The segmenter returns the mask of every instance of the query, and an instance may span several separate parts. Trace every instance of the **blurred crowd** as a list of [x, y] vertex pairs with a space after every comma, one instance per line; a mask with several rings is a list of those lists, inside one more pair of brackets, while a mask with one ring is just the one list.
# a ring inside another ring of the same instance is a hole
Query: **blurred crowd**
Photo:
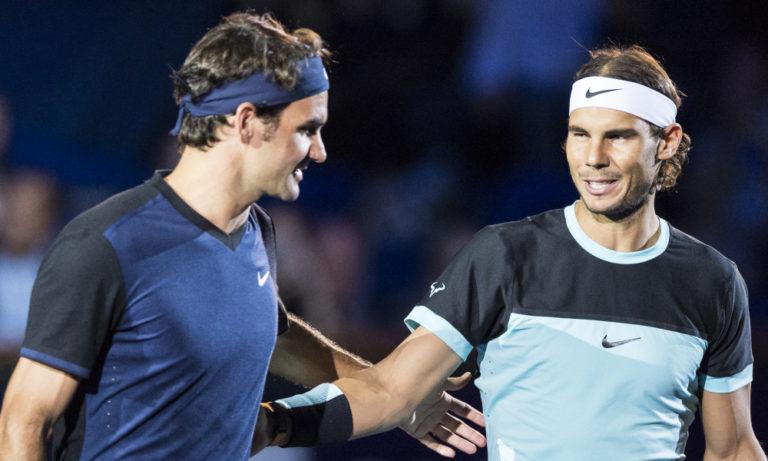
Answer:
[[[768, 406], [765, 362], [768, 357], [768, 286], [762, 281], [768, 270], [768, 39], [762, 31], [768, 13], [749, 2], [715, 2], [705, 8], [695, 1], [612, 2], [597, 0], [453, 0], [203, 1], [190, 6], [181, 0], [158, 3], [140, 2], [91, 5], [76, 1], [51, 16], [46, 1], [11, 5], [0, 18], [0, 30], [17, 32], [0, 41], [0, 52], [10, 63], [0, 82], [0, 390], [15, 359], [23, 336], [31, 284], [47, 246], [66, 220], [113, 193], [149, 178], [153, 169], [173, 167], [178, 158], [176, 142], [166, 134], [174, 118], [168, 66], [178, 67], [189, 46], [224, 13], [246, 8], [272, 12], [291, 27], [309, 26], [325, 37], [336, 54], [331, 73], [330, 121], [323, 133], [330, 157], [326, 164], [309, 168], [298, 203], [264, 200], [278, 230], [280, 292], [287, 306], [342, 344], [368, 358], [378, 359], [407, 334], [401, 320], [457, 250], [482, 226], [568, 205], [576, 199], [562, 151], [571, 78], [590, 48], [610, 43], [641, 43], [660, 58], [687, 97], [678, 118], [693, 139], [693, 149], [676, 191], [659, 197], [659, 213], [676, 227], [716, 247], [738, 264], [750, 288], [756, 361], [755, 426], [759, 439], [768, 437]], [[358, 442], [345, 459], [428, 459], [427, 451], [378, 452]], [[30, 42], [29, 21], [39, 26], [37, 42]], [[320, 449], [318, 459], [340, 459], [332, 455]]]

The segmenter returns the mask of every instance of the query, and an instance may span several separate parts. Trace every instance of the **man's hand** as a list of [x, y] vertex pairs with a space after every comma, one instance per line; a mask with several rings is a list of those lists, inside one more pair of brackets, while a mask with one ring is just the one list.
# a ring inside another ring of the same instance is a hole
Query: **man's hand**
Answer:
[[485, 422], [483, 414], [468, 404], [449, 395], [446, 391], [453, 391], [460, 390], [470, 382], [472, 377], [471, 373], [467, 372], [460, 377], [447, 379], [443, 390], [432, 399], [428, 398], [420, 404], [412, 414], [408, 422], [402, 424], [400, 428], [429, 448], [442, 456], [450, 458], [455, 457], [456, 453], [455, 449], [468, 454], [475, 454], [478, 447], [484, 447], [486, 443], [485, 436], [457, 417], [463, 418], [479, 426], [484, 426]]

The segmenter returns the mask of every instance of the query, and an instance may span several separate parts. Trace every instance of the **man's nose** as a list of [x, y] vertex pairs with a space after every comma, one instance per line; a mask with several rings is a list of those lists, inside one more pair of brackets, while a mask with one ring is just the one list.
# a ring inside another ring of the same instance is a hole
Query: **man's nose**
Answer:
[[600, 168], [610, 165], [610, 159], [607, 153], [606, 144], [605, 146], [606, 141], [601, 139], [593, 139], [590, 143], [587, 153], [586, 162], [587, 165], [594, 168]]
[[322, 163], [326, 161], [327, 157], [326, 150], [321, 136], [319, 133], [312, 136], [312, 143], [310, 146], [310, 150], [309, 155], [312, 160], [317, 163]]

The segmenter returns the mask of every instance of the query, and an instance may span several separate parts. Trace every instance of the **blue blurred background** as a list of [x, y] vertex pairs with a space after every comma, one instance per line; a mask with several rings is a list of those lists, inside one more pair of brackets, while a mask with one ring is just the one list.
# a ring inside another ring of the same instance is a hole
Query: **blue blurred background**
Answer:
[[[678, 118], [693, 139], [693, 151], [676, 190], [658, 197], [658, 213], [677, 227], [718, 248], [738, 264], [750, 288], [756, 368], [753, 389], [753, 422], [760, 441], [768, 441], [768, 286], [762, 281], [768, 270], [768, 35], [764, 33], [768, 10], [756, 2], [548, 0], [328, 0], [64, 2], [10, 0], [0, 10], [0, 292], [0, 390], [15, 360], [24, 329], [29, 291], [40, 259], [52, 237], [69, 219], [117, 191], [138, 184], [159, 168], [172, 168], [177, 160], [175, 140], [167, 135], [177, 113], [171, 95], [170, 69], [179, 67], [191, 45], [223, 15], [246, 8], [274, 12], [289, 28], [310, 27], [321, 33], [335, 52], [336, 63], [331, 69], [330, 120], [323, 132], [330, 159], [326, 164], [309, 168], [297, 203], [263, 202], [273, 215], [278, 229], [281, 293], [287, 305], [343, 345], [370, 359], [379, 359], [407, 334], [401, 320], [461, 245], [482, 226], [570, 204], [575, 198], [561, 146], [566, 134], [568, 94], [573, 73], [588, 58], [586, 49], [612, 43], [645, 45], [658, 57], [687, 96]], [[394, 432], [331, 449], [270, 451], [256, 459], [313, 460], [423, 460], [437, 457], [404, 435]], [[701, 458], [702, 434], [696, 426], [687, 452], [693, 460]], [[293, 391], [288, 384], [270, 378], [267, 394], [274, 396]], [[460, 395], [479, 405], [474, 389]]]

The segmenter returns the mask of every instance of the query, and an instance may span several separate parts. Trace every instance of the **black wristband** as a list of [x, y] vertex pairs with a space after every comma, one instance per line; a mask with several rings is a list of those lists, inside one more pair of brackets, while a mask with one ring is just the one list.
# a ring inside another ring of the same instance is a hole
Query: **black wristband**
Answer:
[[283, 447], [303, 447], [347, 442], [352, 437], [353, 423], [351, 409], [347, 398], [335, 385], [323, 384], [306, 393], [275, 402], [275, 407], [281, 406], [290, 414], [289, 418], [291, 427], [289, 437]]
[[290, 436], [292, 427], [290, 410], [279, 404], [271, 402], [267, 402], [260, 405], [266, 410], [271, 421], [272, 432], [271, 430], [270, 446], [277, 446], [284, 447], [290, 438]]

